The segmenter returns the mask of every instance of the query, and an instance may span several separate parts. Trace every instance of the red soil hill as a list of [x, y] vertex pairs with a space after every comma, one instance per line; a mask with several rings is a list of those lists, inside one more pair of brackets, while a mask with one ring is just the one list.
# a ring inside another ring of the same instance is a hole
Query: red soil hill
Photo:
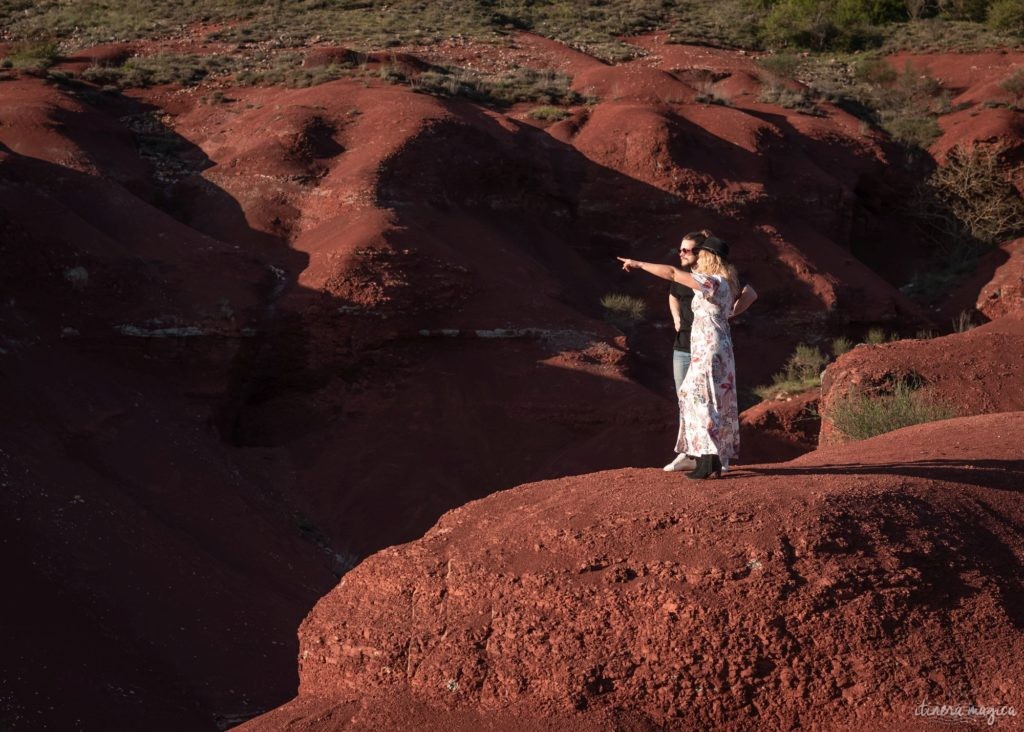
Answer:
[[1024, 317], [1008, 316], [968, 331], [939, 338], [906, 340], [880, 345], [860, 345], [828, 366], [822, 380], [820, 410], [822, 422], [819, 444], [828, 445], [845, 440], [830, 419], [830, 411], [836, 403], [852, 393], [874, 396], [891, 392], [895, 383], [907, 380], [931, 401], [951, 408], [960, 415], [1024, 410], [1024, 382], [1020, 366], [1024, 361]]
[[787, 464], [750, 467], [718, 482], [692, 482], [656, 471], [614, 471], [522, 486], [452, 510], [419, 541], [383, 551], [362, 563], [320, 602], [300, 628], [300, 696], [294, 703], [241, 727], [245, 730], [393, 727], [416, 720], [429, 729], [470, 729], [484, 722], [499, 727], [596, 729], [662, 727], [698, 728], [885, 727], [924, 728], [913, 712], [923, 702], [1013, 704], [1024, 655], [1020, 486], [1024, 471], [1018, 441], [1024, 418], [1021, 412], [963, 418], [913, 427], [863, 442], [817, 451]]

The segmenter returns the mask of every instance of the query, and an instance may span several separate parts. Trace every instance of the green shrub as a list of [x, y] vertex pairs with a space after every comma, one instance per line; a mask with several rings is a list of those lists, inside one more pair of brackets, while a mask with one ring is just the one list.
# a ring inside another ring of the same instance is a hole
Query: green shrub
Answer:
[[831, 346], [831, 350], [834, 357], [837, 358], [845, 353], [849, 352], [854, 346], [853, 342], [848, 338], [843, 336], [832, 339]]
[[990, 27], [999, 31], [1003, 31], [1019, 35], [1024, 35], [1024, 4], [1019, 0], [996, 0], [988, 7], [987, 16], [987, 22]]
[[633, 326], [646, 316], [646, 305], [644, 301], [632, 296], [616, 293], [609, 293], [602, 297], [600, 302], [605, 310], [605, 320], [618, 328], [623, 329]]
[[[553, 70], [517, 69], [504, 73], [488, 75], [480, 75], [470, 70], [454, 68], [422, 72], [409, 80], [413, 88], [421, 92], [444, 96], [460, 96], [484, 103], [507, 105], [526, 101], [541, 102], [548, 106], [579, 104], [583, 99], [570, 88], [571, 77]], [[391, 79], [395, 81], [402, 81], [405, 79]]]
[[780, 0], [772, 4], [764, 23], [764, 34], [769, 41], [785, 46], [820, 50], [831, 49], [851, 51], [881, 45], [882, 37], [875, 26], [882, 23], [906, 18], [906, 5], [900, 0], [809, 0]]
[[915, 424], [947, 419], [956, 416], [956, 411], [944, 405], [933, 402], [920, 388], [920, 380], [910, 376], [894, 383], [889, 394], [873, 394], [857, 391], [836, 402], [828, 411], [828, 416], [837, 429], [850, 439], [859, 440]]
[[864, 343], [871, 345], [878, 345], [886, 342], [888, 339], [884, 330], [878, 327], [869, 329], [865, 336]]
[[898, 79], [898, 74], [886, 60], [874, 55], [870, 55], [859, 59], [854, 65], [854, 77], [859, 81], [870, 84], [879, 85], [886, 85], [894, 83]]
[[[1019, 70], [1000, 83], [1000, 87], [1012, 95], [1014, 99], [1014, 104], [1019, 104], [1024, 94], [1024, 70]], [[1024, 8], [1024, 3], [1021, 3], [1021, 7]]]
[[762, 88], [758, 96], [758, 102], [777, 105], [789, 109], [793, 109], [813, 114], [819, 111], [811, 95], [807, 90], [799, 88], [795, 89], [776, 81], [771, 81]]
[[977, 22], [985, 19], [988, 4], [990, 0], [938, 0], [939, 8], [943, 17], [953, 20], [957, 20]]
[[30, 40], [13, 43], [5, 60], [9, 60], [12, 67], [25, 71], [41, 73], [54, 64], [60, 57], [58, 45], [56, 41], [48, 39]]
[[875, 56], [868, 56], [853, 64], [853, 76], [856, 83], [850, 83], [842, 93], [842, 106], [886, 130], [894, 139], [913, 151], [919, 151], [928, 147], [941, 133], [935, 116], [950, 111], [950, 96], [937, 79], [921, 73], [908, 63], [898, 75], [885, 61]]
[[559, 121], [571, 116], [567, 110], [557, 107], [545, 105], [530, 110], [528, 114], [531, 118], [544, 121]]
[[794, 78], [801, 65], [801, 59], [798, 55], [793, 53], [785, 52], [760, 56], [756, 62], [758, 66], [775, 75], [786, 78]]
[[567, 75], [553, 70], [541, 70], [521, 68], [504, 74], [490, 76], [482, 78], [480, 86], [496, 102], [509, 104], [522, 101], [534, 101], [552, 105], [568, 105], [580, 103], [581, 99], [570, 87], [572, 78]]
[[922, 150], [928, 148], [941, 134], [941, 129], [936, 119], [930, 115], [917, 114], [910, 110], [896, 112], [883, 121], [883, 128], [897, 141], [908, 147]]
[[136, 88], [167, 84], [178, 84], [184, 86], [194, 86], [210, 76], [227, 74], [237, 69], [238, 61], [225, 56], [160, 54], [153, 56], [131, 58], [119, 67], [93, 66], [82, 72], [82, 79], [101, 85], [112, 85], [122, 88]]
[[777, 398], [809, 389], [820, 385], [821, 372], [828, 360], [817, 347], [804, 344], [799, 344], [789, 358], [781, 371], [772, 377], [772, 384], [765, 386], [755, 387], [754, 392], [763, 399]]

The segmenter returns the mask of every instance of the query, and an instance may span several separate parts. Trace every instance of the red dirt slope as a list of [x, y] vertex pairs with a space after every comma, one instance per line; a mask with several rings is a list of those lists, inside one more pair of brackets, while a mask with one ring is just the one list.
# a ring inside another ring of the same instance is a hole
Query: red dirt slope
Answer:
[[1024, 538], [1020, 497], [1024, 466], [1019, 447], [1024, 413], [1004, 413], [920, 425], [862, 442], [818, 451], [786, 464], [750, 467], [718, 482], [693, 483], [658, 471], [614, 471], [522, 486], [452, 510], [421, 540], [380, 552], [356, 567], [300, 626], [300, 697], [290, 705], [243, 726], [242, 730], [369, 728], [424, 720], [428, 729], [468, 729], [486, 719], [497, 728], [512, 728], [514, 715], [530, 728], [602, 729], [653, 726], [794, 728], [915, 727], [914, 709], [921, 703], [1019, 704], [1017, 679], [1024, 673]]
[[938, 80], [943, 87], [953, 92], [950, 102], [955, 111], [940, 118], [943, 134], [929, 149], [940, 159], [955, 146], [969, 147], [977, 143], [993, 143], [1012, 149], [1018, 149], [1022, 141], [1021, 131], [1024, 127], [1024, 115], [1012, 108], [1019, 100], [1001, 85], [1024, 68], [1024, 55], [1018, 51], [992, 51], [979, 53], [934, 55], [896, 54], [887, 60], [900, 73], [908, 67], [920, 74], [926, 74]]
[[[995, 269], [993, 277], [982, 287], [977, 299], [976, 308], [987, 317], [994, 319], [1007, 315], [1024, 315], [1024, 238], [1002, 244], [998, 251], [986, 255], [986, 260], [992, 260], [998, 257], [1002, 261]], [[981, 268], [986, 267], [986, 263], [982, 263]]]
[[1024, 410], [1024, 378], [1020, 366], [1024, 361], [1024, 317], [1008, 316], [965, 332], [926, 340], [903, 340], [882, 345], [859, 345], [827, 367], [822, 380], [820, 411], [822, 422], [819, 444], [828, 445], [845, 440], [828, 417], [834, 403], [853, 391], [869, 394], [886, 393], [895, 381], [909, 377], [919, 384], [923, 393], [936, 402], [949, 406], [962, 415]]
[[792, 459], [816, 448], [820, 429], [820, 420], [818, 413], [820, 389], [815, 388], [806, 392], [781, 399], [764, 400], [740, 413], [741, 441], [742, 464], [769, 462], [779, 462]]

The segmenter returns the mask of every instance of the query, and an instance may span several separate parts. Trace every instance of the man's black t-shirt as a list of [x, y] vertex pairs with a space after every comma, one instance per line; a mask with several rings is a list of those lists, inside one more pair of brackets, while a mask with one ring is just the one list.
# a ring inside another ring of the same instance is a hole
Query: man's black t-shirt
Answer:
[[692, 301], [695, 294], [694, 290], [677, 282], [671, 282], [670, 287], [670, 294], [679, 299], [681, 325], [676, 337], [673, 350], [689, 352], [691, 332], [694, 316], [692, 308]]

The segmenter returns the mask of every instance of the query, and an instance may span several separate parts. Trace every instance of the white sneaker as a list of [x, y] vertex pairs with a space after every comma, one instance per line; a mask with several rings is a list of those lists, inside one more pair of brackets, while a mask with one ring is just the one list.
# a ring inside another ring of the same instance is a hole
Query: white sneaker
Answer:
[[696, 461], [684, 453], [681, 453], [671, 462], [663, 467], [664, 472], [671, 472], [687, 470], [692, 470], [696, 468]]
[[722, 461], [721, 459], [722, 468], [722, 472], [724, 473], [729, 471], [729, 463], [728, 459], [723, 459]]

